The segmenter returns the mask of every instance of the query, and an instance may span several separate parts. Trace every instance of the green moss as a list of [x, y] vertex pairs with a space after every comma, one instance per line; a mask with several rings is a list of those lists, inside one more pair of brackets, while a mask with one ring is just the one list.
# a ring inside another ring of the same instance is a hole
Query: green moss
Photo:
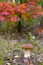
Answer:
[[0, 51], [0, 65], [2, 65], [3, 57], [2, 55], [4, 54]]
[[39, 65], [43, 65], [43, 62], [42, 62], [40, 63], [39, 64]]

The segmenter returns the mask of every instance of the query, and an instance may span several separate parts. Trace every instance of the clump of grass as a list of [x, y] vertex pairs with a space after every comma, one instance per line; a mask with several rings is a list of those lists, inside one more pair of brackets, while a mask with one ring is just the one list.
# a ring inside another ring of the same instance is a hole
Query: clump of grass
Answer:
[[3, 53], [4, 52], [0, 51], [0, 65], [2, 65], [3, 57]]

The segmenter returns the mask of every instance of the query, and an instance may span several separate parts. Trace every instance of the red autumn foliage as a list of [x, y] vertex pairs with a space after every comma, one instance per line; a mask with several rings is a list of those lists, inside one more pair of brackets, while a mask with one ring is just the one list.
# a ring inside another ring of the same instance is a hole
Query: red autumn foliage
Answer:
[[32, 0], [33, 1], [31, 1], [27, 3], [23, 3], [19, 4], [15, 3], [12, 4], [7, 2], [0, 2], [0, 20], [9, 21], [13, 22], [11, 21], [15, 22], [20, 20], [19, 15], [20, 13], [22, 17], [23, 16], [24, 19], [28, 19], [30, 16], [35, 19], [36, 18], [42, 15], [43, 15], [43, 11], [41, 7], [42, 6], [38, 6], [36, 5], [37, 3], [36, 2]]
[[39, 35], [43, 34], [43, 26], [41, 27], [40, 25], [35, 31], [36, 36], [37, 35]]

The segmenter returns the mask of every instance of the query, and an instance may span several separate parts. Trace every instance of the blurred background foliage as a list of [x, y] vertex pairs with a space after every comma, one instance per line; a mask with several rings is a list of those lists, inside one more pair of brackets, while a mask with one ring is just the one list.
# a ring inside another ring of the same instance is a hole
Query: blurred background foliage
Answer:
[[[5, 20], [5, 22], [4, 21], [0, 22], [0, 24], [3, 30], [7, 32], [8, 32], [9, 27], [11, 29], [12, 27], [13, 31], [15, 30], [18, 31], [16, 30], [18, 26], [18, 25], [17, 21], [16, 23], [12, 22], [8, 22], [8, 24]], [[29, 20], [24, 20], [23, 18], [21, 19], [23, 26], [24, 24], [27, 28], [28, 27], [32, 25], [33, 26], [37, 24], [40, 24], [40, 18], [42, 17], [40, 17], [36, 20], [35, 18], [35, 20], [31, 17], [29, 18], [27, 19]], [[30, 1], [31, 0], [14, 0], [19, 3], [22, 2], [22, 3]], [[43, 0], [39, 0], [40, 1], [36, 4], [38, 5], [42, 5], [43, 7]], [[9, 0], [0, 0], [1, 1], [5, 2], [3, 1], [7, 2], [5, 1], [11, 1]], [[1, 28], [0, 30], [1, 32]], [[36, 1], [37, 1], [37, 0], [36, 0]], [[16, 27], [16, 28], [15, 28], [15, 27]]]

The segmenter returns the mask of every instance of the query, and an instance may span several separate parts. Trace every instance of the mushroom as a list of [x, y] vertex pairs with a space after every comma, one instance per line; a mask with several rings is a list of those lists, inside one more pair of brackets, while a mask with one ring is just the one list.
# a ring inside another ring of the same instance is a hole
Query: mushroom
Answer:
[[22, 48], [24, 49], [24, 57], [26, 58], [30, 58], [32, 50], [33, 50], [33, 45], [31, 44], [23, 44]]

